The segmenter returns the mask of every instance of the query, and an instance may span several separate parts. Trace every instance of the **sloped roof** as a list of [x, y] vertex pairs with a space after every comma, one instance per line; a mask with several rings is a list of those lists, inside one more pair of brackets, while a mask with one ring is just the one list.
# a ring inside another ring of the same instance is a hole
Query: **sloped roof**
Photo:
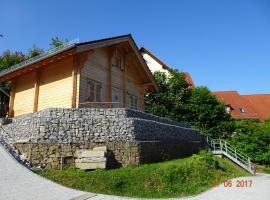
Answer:
[[194, 82], [193, 81], [192, 77], [191, 76], [188, 72], [183, 72], [185, 76], [185, 78], [188, 84], [192, 87], [196, 87]]
[[[257, 119], [260, 117], [259, 116], [255, 109], [254, 109], [252, 104], [245, 98], [240, 95], [237, 91], [219, 91], [215, 92], [211, 92], [221, 101], [225, 103], [224, 104], [231, 107], [231, 114], [233, 118], [238, 119]], [[245, 112], [240, 112], [240, 109], [244, 109]]]
[[128, 35], [123, 35], [119, 36], [106, 38], [102, 39], [79, 43], [73, 43], [61, 46], [62, 47], [57, 48], [33, 58], [30, 59], [11, 67], [4, 70], [0, 71], [0, 81], [5, 79], [2, 78], [14, 73], [20, 71], [26, 71], [28, 67], [40, 62], [57, 55], [64, 52], [67, 52], [73, 49], [76, 53], [78, 53], [93, 49], [112, 45], [117, 44], [121, 42], [129, 42], [136, 55], [137, 56], [145, 71], [152, 83], [154, 88], [158, 91], [158, 87], [156, 82], [152, 74], [144, 60], [134, 40], [131, 35], [132, 34], [126, 34]]
[[149, 50], [144, 47], [141, 47], [140, 50], [141, 53], [144, 52], [148, 54], [149, 55], [154, 59], [161, 65], [162, 65], [163, 68], [169, 70], [170, 68], [170, 67], [157, 57]]
[[251, 104], [258, 114], [260, 119], [263, 120], [270, 118], [270, 94], [257, 94], [253, 95], [242, 95], [242, 97], [248, 101]]

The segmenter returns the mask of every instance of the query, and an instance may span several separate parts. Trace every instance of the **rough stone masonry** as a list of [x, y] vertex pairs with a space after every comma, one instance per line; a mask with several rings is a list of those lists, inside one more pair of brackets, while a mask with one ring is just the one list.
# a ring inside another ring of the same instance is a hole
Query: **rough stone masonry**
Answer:
[[[204, 140], [198, 131], [191, 128], [189, 124], [177, 122], [150, 114], [125, 108], [113, 108], [109, 109], [93, 108], [63, 109], [61, 108], [52, 108], [34, 113], [24, 115], [13, 118], [11, 123], [3, 124], [1, 131], [9, 135], [16, 144], [16, 147], [32, 160], [33, 163], [42, 163], [45, 167], [52, 166], [48, 163], [54, 163], [52, 168], [59, 168], [60, 164], [63, 164], [63, 157], [75, 156], [72, 150], [65, 155], [61, 155], [60, 146], [80, 148], [100, 146], [105, 144], [111, 152], [110, 159], [110, 167], [121, 166], [138, 165], [143, 163], [152, 162], [173, 158], [194, 153], [204, 148]], [[145, 150], [151, 148], [151, 152]], [[53, 147], [57, 148], [52, 151]]]

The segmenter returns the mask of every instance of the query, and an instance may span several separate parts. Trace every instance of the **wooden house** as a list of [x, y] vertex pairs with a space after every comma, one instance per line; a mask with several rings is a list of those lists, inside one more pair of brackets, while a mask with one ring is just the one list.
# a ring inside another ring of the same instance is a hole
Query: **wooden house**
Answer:
[[116, 37], [81, 43], [68, 43], [58, 48], [7, 69], [0, 72], [0, 82], [10, 81], [12, 85], [10, 95], [9, 116], [16, 116], [42, 110], [50, 107], [65, 108], [94, 107], [130, 107], [135, 109], [144, 110], [144, 94], [148, 91], [156, 91], [158, 87], [148, 67], [140, 53], [131, 35], [125, 35]]

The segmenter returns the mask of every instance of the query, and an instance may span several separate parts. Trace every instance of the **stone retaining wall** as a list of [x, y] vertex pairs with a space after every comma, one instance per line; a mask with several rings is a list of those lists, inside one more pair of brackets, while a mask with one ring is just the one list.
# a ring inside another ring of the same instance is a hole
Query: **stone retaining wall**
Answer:
[[12, 137], [14, 141], [18, 141], [23, 140], [36, 143], [79, 143], [94, 142], [131, 141], [168, 140], [176, 140], [180, 141], [184, 140], [193, 141], [197, 141], [201, 139], [201, 136], [198, 131], [188, 128], [186, 124], [182, 124], [168, 119], [162, 118], [149, 114], [133, 110], [120, 108], [108, 109], [95, 109], [91, 108], [68, 109], [53, 108], [13, 118], [11, 123], [1, 127]]
[[92, 142], [83, 144], [58, 144], [36, 143], [16, 143], [16, 147], [20, 152], [26, 156], [33, 165], [38, 165], [50, 169], [59, 169], [67, 167], [74, 166], [74, 154], [76, 150], [81, 149], [92, 149], [99, 146], [106, 146], [108, 150], [106, 157], [107, 157], [107, 168], [112, 168], [132, 166], [137, 166], [142, 164], [162, 161], [186, 156], [191, 155], [198, 152], [199, 150], [204, 149], [203, 143], [195, 142], [152, 141], [138, 141], [134, 142], [117, 142], [95, 143]]

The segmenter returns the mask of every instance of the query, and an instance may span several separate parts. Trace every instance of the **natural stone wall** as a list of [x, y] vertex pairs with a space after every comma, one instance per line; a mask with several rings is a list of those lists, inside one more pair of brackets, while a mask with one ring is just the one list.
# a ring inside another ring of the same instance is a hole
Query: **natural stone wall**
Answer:
[[187, 123], [183, 122], [180, 122], [182, 123], [172, 120], [171, 120], [167, 118], [161, 117], [148, 113], [131, 109], [125, 109], [126, 117], [134, 118], [138, 118], [142, 119], [155, 121], [157, 122], [164, 123], [172, 125], [174, 125], [187, 128], [191, 128], [191, 125]]
[[197, 130], [191, 129], [189, 124], [184, 123], [180, 123], [153, 115], [129, 109], [120, 108], [104, 109], [87, 108], [71, 109], [53, 108], [13, 118], [11, 123], [2, 119], [0, 130], [0, 135], [8, 136], [9, 138], [19, 151], [18, 155], [22, 155], [27, 157], [32, 165], [58, 169], [68, 166], [74, 166], [74, 154], [77, 149], [92, 149], [99, 146], [106, 146], [108, 150], [107, 157], [107, 168], [123, 167], [165, 160], [190, 155], [197, 152], [204, 147], [204, 143], [203, 138]]
[[112, 168], [123, 167], [135, 165], [140, 165], [139, 157], [139, 153], [138, 146], [137, 142], [108, 142], [106, 143], [96, 143], [74, 144], [59, 144], [37, 143], [16, 143], [15, 145], [18, 150], [27, 157], [32, 164], [38, 165], [47, 168], [60, 169], [66, 167], [74, 166], [74, 155], [76, 150], [81, 149], [93, 149], [94, 147], [105, 146], [107, 147], [107, 168]]
[[135, 142], [117, 142], [95, 143], [92, 142], [83, 144], [64, 144], [30, 143], [16, 143], [16, 148], [29, 159], [32, 164], [41, 166], [47, 168], [59, 169], [67, 167], [74, 166], [74, 154], [76, 150], [81, 149], [92, 149], [95, 147], [106, 146], [108, 151], [106, 155], [107, 159], [107, 168], [112, 168], [132, 166], [137, 166], [142, 164], [162, 161], [176, 158], [183, 157], [196, 153], [200, 150], [204, 148], [204, 142], [170, 141], [137, 141]]
[[46, 109], [42, 111], [13, 118], [12, 123], [2, 126], [3, 129], [12, 137], [14, 141], [24, 140], [36, 143], [76, 143], [99, 142], [103, 142], [120, 141], [124, 142], [128, 141], [169, 140], [176, 140], [180, 141], [185, 140], [200, 140], [201, 137], [198, 131], [188, 128], [186, 124], [182, 124], [168, 119], [162, 118], [149, 114], [133, 110], [120, 108], [108, 109], [95, 109], [91, 108], [69, 109], [51, 108], [53, 109]]
[[[11, 119], [8, 120], [8, 123], [4, 123], [2, 126], [3, 130], [1, 129], [2, 132], [4, 130], [14, 141], [21, 140], [31, 140], [37, 137], [39, 135], [37, 135], [39, 131], [39, 118], [41, 113], [37, 112], [39, 113], [34, 113], [26, 115], [23, 115], [19, 117], [15, 117]], [[47, 111], [48, 110], [44, 110], [42, 114], [45, 114]]]

